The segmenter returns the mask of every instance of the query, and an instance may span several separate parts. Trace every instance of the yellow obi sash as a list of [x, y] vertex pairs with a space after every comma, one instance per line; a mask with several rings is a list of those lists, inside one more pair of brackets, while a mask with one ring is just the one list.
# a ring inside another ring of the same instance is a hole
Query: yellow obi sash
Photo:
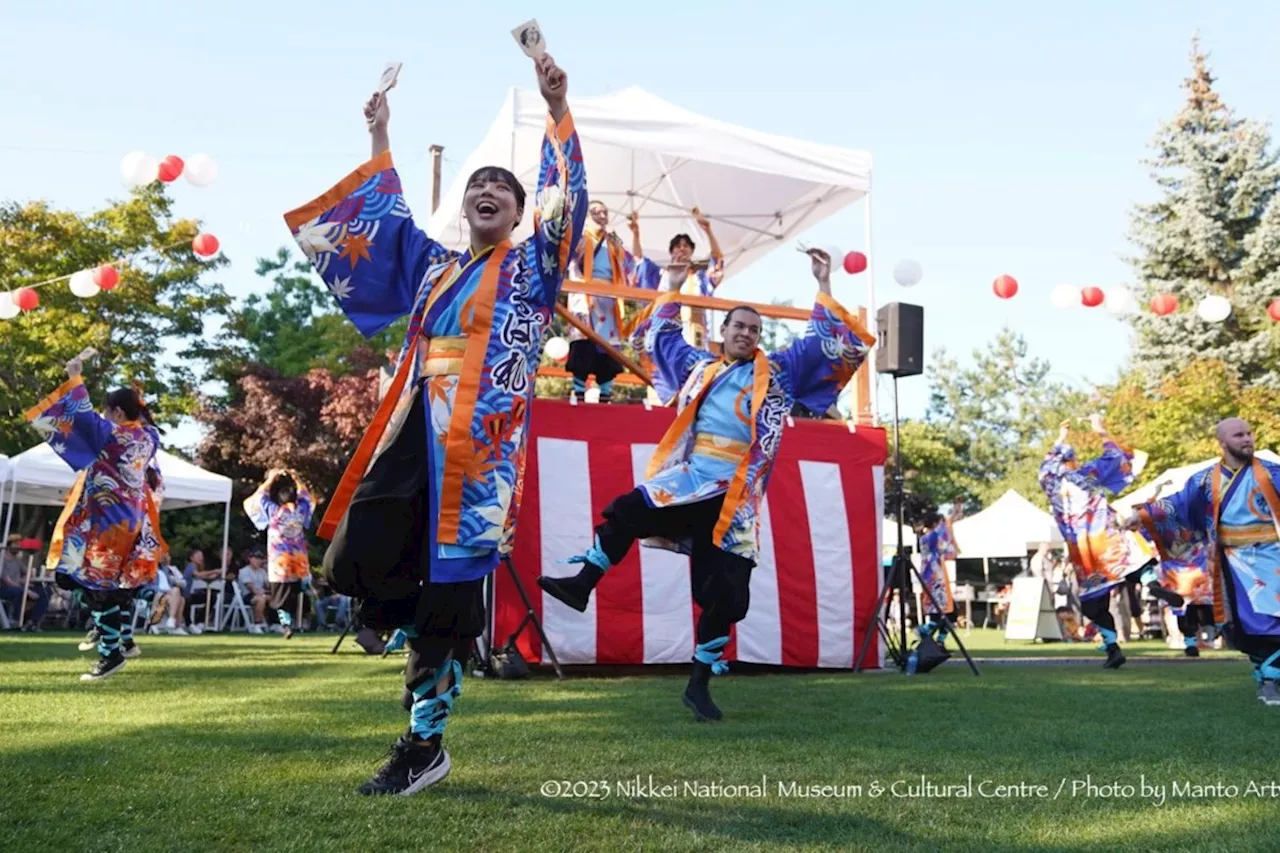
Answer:
[[423, 378], [437, 376], [461, 376], [468, 340], [467, 336], [443, 336], [431, 338], [421, 338], [417, 348], [417, 354], [419, 365], [419, 376]]
[[1256, 544], [1262, 544], [1280, 541], [1274, 523], [1260, 523], [1247, 525], [1221, 525], [1219, 529], [1219, 538], [1224, 547], [1243, 547]]
[[743, 459], [750, 450], [750, 443], [748, 442], [708, 433], [696, 433], [693, 453], [729, 462], [737, 463]]

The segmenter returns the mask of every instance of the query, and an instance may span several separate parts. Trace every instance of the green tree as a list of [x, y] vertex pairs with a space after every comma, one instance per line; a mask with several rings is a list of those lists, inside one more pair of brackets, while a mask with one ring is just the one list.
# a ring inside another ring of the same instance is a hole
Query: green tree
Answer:
[[[1195, 358], [1210, 358], [1230, 364], [1246, 383], [1280, 388], [1280, 337], [1266, 312], [1268, 303], [1280, 293], [1280, 204], [1274, 201], [1280, 182], [1280, 168], [1265, 124], [1236, 118], [1219, 96], [1197, 40], [1192, 49], [1192, 76], [1183, 83], [1188, 98], [1176, 117], [1161, 127], [1151, 145], [1155, 155], [1147, 161], [1161, 195], [1154, 203], [1137, 205], [1132, 216], [1130, 238], [1140, 251], [1131, 260], [1138, 277], [1137, 294], [1144, 303], [1163, 291], [1179, 299], [1179, 311], [1164, 318], [1143, 310], [1130, 315], [1136, 334], [1132, 360], [1151, 385], [1172, 375]], [[1224, 323], [1209, 323], [1197, 317], [1196, 305], [1209, 294], [1229, 298], [1234, 311]]]
[[8, 416], [0, 420], [0, 452], [15, 454], [39, 439], [20, 417], [23, 411], [65, 380], [63, 364], [89, 345], [99, 353], [85, 369], [85, 380], [95, 400], [116, 384], [139, 381], [160, 421], [170, 423], [196, 407], [196, 393], [212, 353], [206, 337], [209, 324], [225, 314], [230, 301], [222, 286], [209, 280], [209, 273], [225, 264], [226, 259], [200, 260], [189, 246], [198, 224], [173, 216], [173, 202], [158, 183], [87, 215], [56, 209], [44, 202], [0, 203], [0, 290], [11, 290], [110, 262], [117, 264], [121, 279], [115, 289], [85, 300], [72, 295], [65, 281], [39, 288], [40, 307], [0, 324], [0, 398]]
[[1244, 384], [1229, 365], [1213, 360], [1196, 360], [1162, 382], [1153, 392], [1147, 388], [1143, 376], [1134, 372], [1113, 387], [1103, 389], [1107, 426], [1120, 441], [1149, 455], [1147, 466], [1140, 478], [1140, 483], [1148, 482], [1169, 468], [1195, 463], [1216, 456], [1220, 452], [1215, 436], [1215, 424], [1228, 417], [1241, 417], [1252, 425], [1259, 448], [1274, 448], [1280, 445], [1280, 390]]
[[[940, 506], [951, 504], [957, 498], [963, 499], [971, 486], [962, 460], [949, 442], [945, 428], [939, 424], [922, 421], [908, 421], [900, 424], [899, 430], [905, 494], [904, 513], [906, 522], [913, 527], [932, 526]], [[891, 434], [886, 468], [885, 517], [896, 518], [898, 499], [893, 484], [895, 454]]]
[[1049, 362], [1029, 357], [1025, 338], [1006, 327], [984, 350], [974, 350], [972, 365], [964, 367], [940, 349], [927, 370], [931, 399], [926, 421], [938, 430], [934, 435], [949, 448], [961, 473], [947, 475], [971, 498], [985, 505], [1013, 486], [1031, 500], [1039, 499], [1034, 474], [1062, 418], [1080, 416], [1087, 410], [1089, 396], [1051, 379]]
[[244, 373], [245, 364], [255, 363], [269, 368], [284, 377], [300, 377], [313, 368], [321, 368], [339, 376], [366, 369], [371, 358], [379, 360], [386, 349], [400, 349], [407, 325], [406, 317], [372, 338], [366, 340], [340, 309], [332, 296], [313, 274], [310, 263], [294, 260], [289, 248], [281, 247], [274, 258], [258, 258], [256, 275], [272, 283], [264, 294], [252, 293], [237, 310], [232, 311], [220, 337], [223, 352], [216, 374], [230, 389]]

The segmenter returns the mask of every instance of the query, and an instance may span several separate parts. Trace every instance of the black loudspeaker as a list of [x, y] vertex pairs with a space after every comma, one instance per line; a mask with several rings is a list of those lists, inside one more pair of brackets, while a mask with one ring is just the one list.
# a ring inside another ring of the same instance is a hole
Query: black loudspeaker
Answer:
[[878, 373], [903, 377], [923, 374], [923, 306], [895, 302], [884, 305], [877, 313], [877, 328], [876, 369]]

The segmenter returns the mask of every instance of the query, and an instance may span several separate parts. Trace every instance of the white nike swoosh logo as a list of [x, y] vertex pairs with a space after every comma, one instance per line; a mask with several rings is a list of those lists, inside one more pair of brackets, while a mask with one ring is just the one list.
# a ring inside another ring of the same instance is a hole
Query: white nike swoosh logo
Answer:
[[407, 773], [409, 784], [414, 785], [420, 779], [428, 773], [429, 768], [416, 773], [411, 770]]

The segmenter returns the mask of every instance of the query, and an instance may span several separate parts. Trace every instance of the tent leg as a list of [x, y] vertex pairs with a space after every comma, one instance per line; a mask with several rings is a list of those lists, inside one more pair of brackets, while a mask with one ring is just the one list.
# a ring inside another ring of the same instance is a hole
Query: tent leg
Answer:
[[[872, 195], [869, 190], [864, 197], [865, 212], [864, 223], [865, 234], [864, 238], [867, 267], [865, 271], [867, 278], [867, 308], [868, 320], [874, 324], [876, 309], [875, 280], [874, 276], [875, 264], [874, 258], [875, 253], [872, 246]], [[879, 425], [878, 394], [878, 387], [877, 378], [873, 376], [870, 382], [870, 406], [873, 425]], [[868, 361], [874, 365], [875, 359], [873, 354], [869, 354]]]
[[[219, 591], [217, 603], [217, 615], [215, 621], [221, 631], [223, 609], [227, 588], [226, 562], [224, 558], [222, 569], [222, 587]], [[231, 503], [229, 499], [225, 506], [224, 519], [224, 530], [221, 553], [225, 555], [227, 550], [229, 538], [229, 523]], [[209, 609], [206, 603], [206, 619]]]

